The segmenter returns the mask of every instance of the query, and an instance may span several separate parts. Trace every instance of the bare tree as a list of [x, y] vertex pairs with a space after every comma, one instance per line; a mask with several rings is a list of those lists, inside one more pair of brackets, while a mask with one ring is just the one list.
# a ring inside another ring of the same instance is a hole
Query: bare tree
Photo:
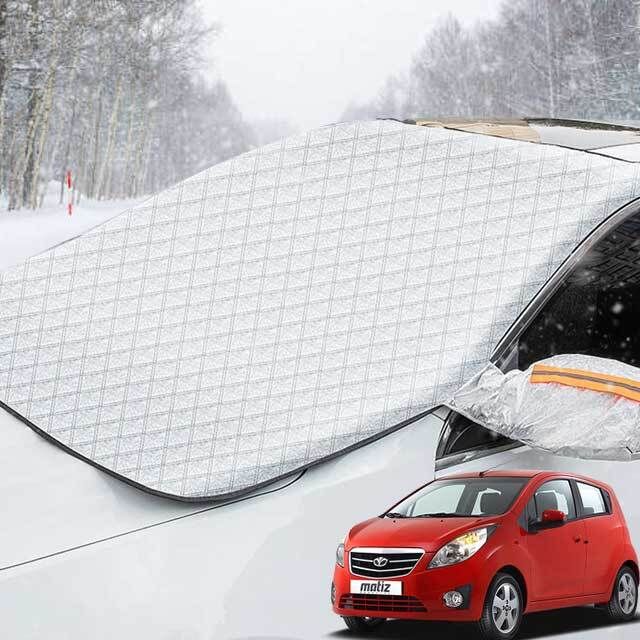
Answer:
[[[7, 194], [10, 208], [37, 207], [49, 180], [62, 178], [68, 169], [74, 172], [76, 188], [95, 198], [133, 196], [157, 190], [250, 145], [251, 135], [222, 83], [205, 83], [198, 74], [203, 38], [215, 35], [215, 29], [204, 26], [195, 0], [0, 0], [0, 139], [4, 152], [0, 160], [0, 189]], [[193, 139], [195, 130], [200, 132], [198, 140]], [[229, 124], [220, 128], [220, 120]]]
[[631, 0], [505, 0], [496, 19], [465, 28], [453, 17], [446, 18], [427, 34], [409, 69], [408, 78], [392, 102], [381, 100], [379, 96], [366, 105], [352, 105], [344, 115], [392, 116], [403, 118], [421, 116], [507, 117], [530, 116], [616, 120], [638, 120], [640, 108], [640, 2]]

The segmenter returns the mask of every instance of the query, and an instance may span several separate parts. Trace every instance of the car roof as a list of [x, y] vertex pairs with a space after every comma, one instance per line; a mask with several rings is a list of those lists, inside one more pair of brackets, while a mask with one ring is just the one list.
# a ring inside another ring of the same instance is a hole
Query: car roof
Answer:
[[491, 470], [475, 472], [457, 473], [439, 477], [437, 480], [461, 478], [489, 478], [512, 477], [531, 478], [538, 477], [543, 478], [550, 477], [564, 477], [588, 481], [593, 483], [604, 484], [596, 480], [582, 475], [569, 472], [546, 470], [532, 470], [528, 469], [524, 470], [502, 469], [498, 470]]
[[611, 487], [605, 482], [583, 475], [570, 472], [547, 470], [538, 470], [522, 469], [518, 470], [510, 469], [501, 469], [499, 470], [492, 470], [452, 474], [435, 478], [439, 480], [462, 478], [524, 478], [529, 479], [538, 478], [543, 480], [554, 478], [568, 478], [592, 484], [605, 489], [609, 492], [612, 492]]
[[531, 478], [539, 474], [547, 472], [535, 470], [488, 470], [486, 471], [482, 471], [458, 473], [442, 476], [437, 478], [438, 480], [460, 478], [498, 477], [516, 477]]
[[500, 119], [435, 118], [407, 121], [420, 126], [439, 127], [515, 140], [546, 144], [586, 151], [599, 151], [607, 155], [605, 149], [640, 143], [640, 128], [627, 124], [581, 120], [542, 118], [530, 118]]

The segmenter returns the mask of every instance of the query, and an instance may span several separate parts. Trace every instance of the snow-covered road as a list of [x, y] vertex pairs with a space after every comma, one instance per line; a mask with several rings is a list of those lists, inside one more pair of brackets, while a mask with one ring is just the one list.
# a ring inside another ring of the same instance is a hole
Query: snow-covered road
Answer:
[[59, 184], [50, 182], [42, 208], [35, 211], [26, 210], [16, 211], [7, 211], [5, 202], [0, 199], [0, 270], [18, 263], [31, 256], [36, 255], [62, 242], [66, 241], [130, 208], [145, 199], [129, 200], [103, 201], [81, 200], [80, 204], [75, 207], [71, 216], [67, 215], [65, 206], [58, 203], [59, 195]]

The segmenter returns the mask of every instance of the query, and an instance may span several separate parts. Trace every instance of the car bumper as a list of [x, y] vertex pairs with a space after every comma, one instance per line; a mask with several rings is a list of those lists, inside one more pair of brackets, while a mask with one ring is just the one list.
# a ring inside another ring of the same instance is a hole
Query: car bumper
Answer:
[[[459, 621], [475, 621], [481, 617], [485, 595], [491, 579], [481, 558], [475, 556], [457, 565], [432, 569], [426, 568], [434, 554], [427, 553], [411, 573], [404, 577], [389, 579], [402, 582], [402, 595], [366, 594], [351, 593], [351, 580], [366, 580], [367, 578], [351, 574], [348, 567], [343, 568], [336, 565], [334, 572], [332, 594], [333, 611], [340, 616], [373, 617], [424, 620]], [[457, 608], [451, 608], [444, 605], [443, 596], [450, 591], [457, 591], [464, 595], [464, 604]]]

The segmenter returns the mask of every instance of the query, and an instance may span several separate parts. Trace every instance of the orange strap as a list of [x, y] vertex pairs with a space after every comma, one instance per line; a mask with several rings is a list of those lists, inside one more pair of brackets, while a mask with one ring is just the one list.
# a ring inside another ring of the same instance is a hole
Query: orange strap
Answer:
[[595, 372], [536, 364], [533, 368], [530, 379], [530, 383], [554, 383], [616, 395], [640, 402], [640, 382], [632, 379]]

